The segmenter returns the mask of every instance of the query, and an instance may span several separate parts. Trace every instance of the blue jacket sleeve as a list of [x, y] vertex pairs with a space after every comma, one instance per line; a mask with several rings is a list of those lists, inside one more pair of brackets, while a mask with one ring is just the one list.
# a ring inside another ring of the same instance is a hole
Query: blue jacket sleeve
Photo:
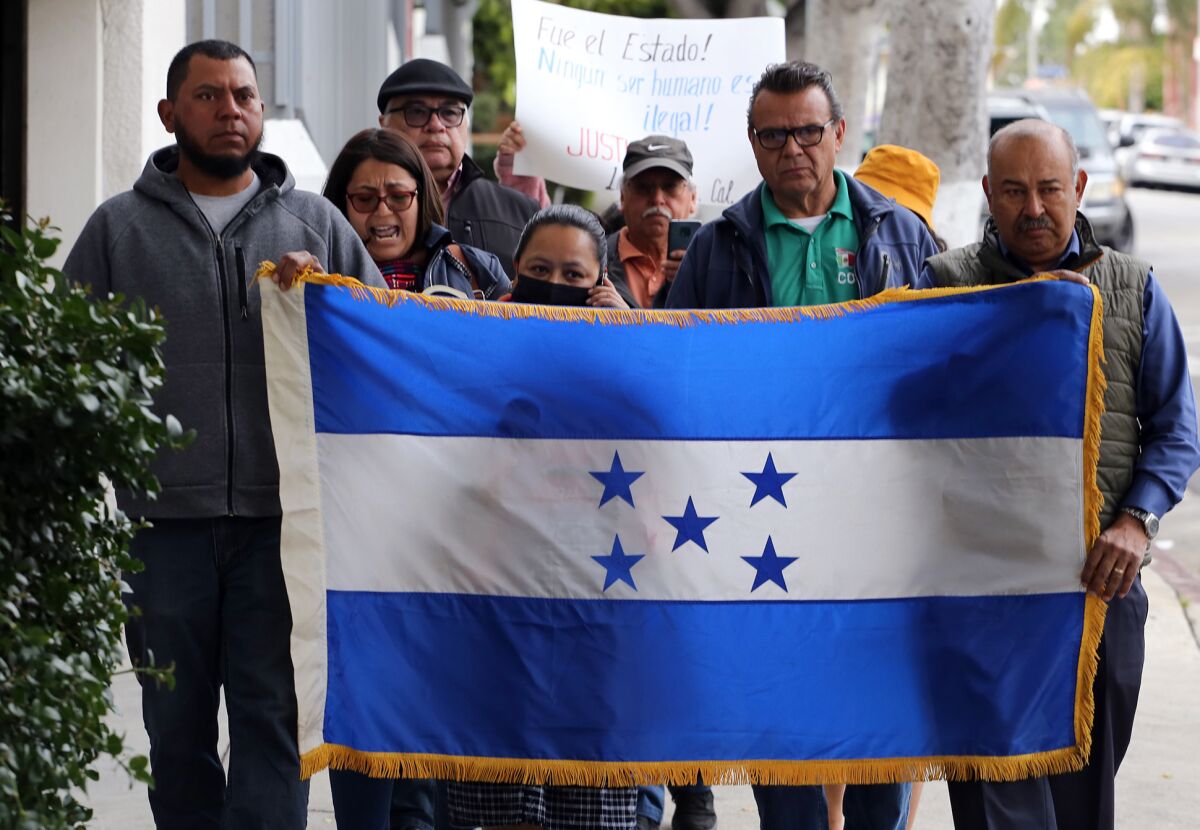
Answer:
[[1122, 501], [1122, 506], [1138, 507], [1161, 517], [1182, 499], [1189, 479], [1200, 465], [1200, 444], [1197, 437], [1196, 405], [1188, 366], [1186, 349], [1181, 329], [1165, 294], [1151, 271], [1145, 286], [1143, 302], [1143, 346], [1138, 374], [1137, 407], [1141, 428], [1141, 445], [1132, 485]]

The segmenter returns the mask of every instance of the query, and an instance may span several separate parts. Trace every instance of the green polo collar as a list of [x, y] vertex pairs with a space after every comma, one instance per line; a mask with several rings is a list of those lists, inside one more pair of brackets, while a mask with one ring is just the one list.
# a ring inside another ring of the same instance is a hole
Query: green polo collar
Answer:
[[[781, 224], [788, 225], [794, 228], [798, 227], [781, 212], [775, 202], [768, 185], [764, 182], [761, 190], [760, 197], [766, 229]], [[844, 174], [839, 170], [835, 169], [833, 173], [837, 186], [835, 198], [829, 212], [847, 219], [853, 220], [853, 216], [848, 189]]]

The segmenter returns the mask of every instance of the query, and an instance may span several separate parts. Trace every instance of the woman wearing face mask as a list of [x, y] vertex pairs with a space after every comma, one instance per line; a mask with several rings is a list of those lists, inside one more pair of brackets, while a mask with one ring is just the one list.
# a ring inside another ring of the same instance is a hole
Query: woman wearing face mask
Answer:
[[422, 292], [444, 285], [478, 299], [498, 299], [511, 291], [511, 285], [496, 256], [474, 247], [454, 244], [449, 230], [441, 225], [444, 220], [442, 202], [430, 170], [416, 147], [405, 137], [388, 129], [365, 129], [349, 139], [332, 166], [322, 194], [345, 214], [391, 288]]
[[[628, 308], [606, 276], [606, 248], [604, 231], [595, 216], [586, 210], [572, 205], [556, 205], [542, 209], [529, 220], [519, 239], [514, 259], [517, 278], [510, 301], [546, 305]], [[575, 830], [584, 826], [611, 830], [636, 830], [636, 787], [607, 787], [603, 788], [450, 782], [447, 789], [452, 825], [459, 827], [507, 828], [511, 830]]]
[[607, 249], [604, 231], [596, 217], [585, 209], [572, 205], [552, 205], [541, 210], [532, 217], [522, 231], [514, 256], [515, 271], [518, 276], [511, 297], [512, 302], [552, 305], [605, 307], [627, 309], [628, 305], [620, 296], [607, 276]]

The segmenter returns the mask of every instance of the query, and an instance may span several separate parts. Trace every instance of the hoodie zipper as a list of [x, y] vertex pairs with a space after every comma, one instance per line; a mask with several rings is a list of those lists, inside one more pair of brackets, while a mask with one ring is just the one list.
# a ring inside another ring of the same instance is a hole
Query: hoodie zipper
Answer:
[[223, 237], [219, 234], [214, 234], [219, 279], [218, 283], [221, 303], [225, 357], [224, 364], [225, 398], [225, 410], [227, 429], [226, 454], [227, 470], [227, 516], [235, 516], [233, 491], [234, 463], [234, 445], [235, 439], [232, 379], [233, 370], [232, 345], [232, 323], [229, 312], [229, 301], [226, 270], [224, 260]]
[[241, 319], [246, 320], [248, 317], [248, 293], [246, 273], [246, 263], [243, 250], [240, 244], [235, 243], [235, 260], [239, 285], [239, 298], [241, 315]]
[[[234, 468], [236, 433], [234, 422], [233, 389], [232, 321], [229, 311], [229, 296], [224, 256], [223, 236], [214, 231], [206, 216], [181, 181], [180, 185], [199, 214], [213, 241], [218, 275], [218, 286], [223, 327], [224, 352], [225, 412], [227, 428], [226, 443], [226, 507], [228, 516], [234, 516]], [[247, 308], [246, 289], [244, 276], [245, 264], [240, 245], [235, 245], [238, 262], [242, 318], [247, 319]], [[233, 217], [226, 226], [233, 225], [246, 209], [257, 200], [257, 195]]]

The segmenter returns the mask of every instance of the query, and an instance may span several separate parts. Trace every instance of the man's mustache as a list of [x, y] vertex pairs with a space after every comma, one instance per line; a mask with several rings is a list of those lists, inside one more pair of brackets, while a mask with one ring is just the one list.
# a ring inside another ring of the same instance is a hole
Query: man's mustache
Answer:
[[652, 216], [657, 215], [664, 217], [669, 221], [674, 219], [673, 214], [667, 209], [661, 206], [656, 205], [648, 208], [642, 213], [641, 218], [646, 219]]
[[1038, 217], [1029, 217], [1021, 219], [1018, 223], [1017, 230], [1019, 232], [1036, 229], [1050, 229], [1052, 225], [1050, 218], [1045, 215]]

